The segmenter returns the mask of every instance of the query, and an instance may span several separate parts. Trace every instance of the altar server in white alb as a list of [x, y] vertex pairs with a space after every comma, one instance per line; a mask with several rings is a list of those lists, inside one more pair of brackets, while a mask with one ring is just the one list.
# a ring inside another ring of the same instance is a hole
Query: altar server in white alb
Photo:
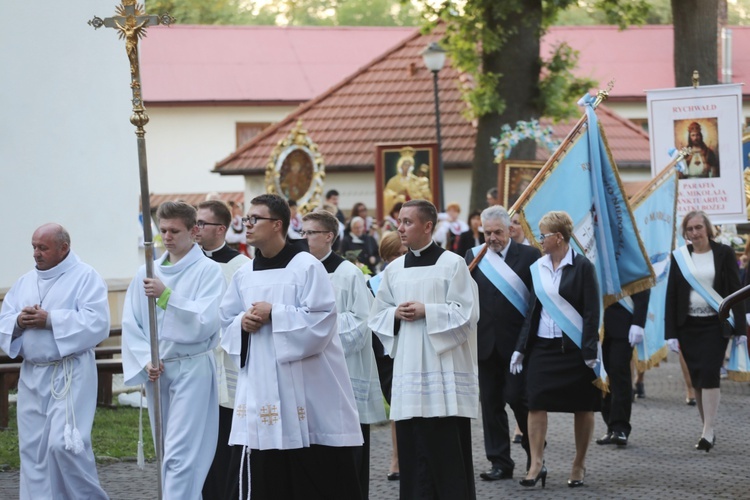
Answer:
[[37, 267], [22, 276], [5, 296], [0, 313], [0, 347], [12, 358], [23, 356], [18, 387], [17, 418], [21, 464], [20, 499], [73, 498], [102, 499], [107, 498], [99, 483], [91, 443], [91, 432], [96, 407], [97, 387], [97, 373], [93, 348], [108, 337], [110, 323], [106, 284], [96, 271], [70, 250], [70, 235], [59, 224], [45, 224], [37, 229], [32, 236], [33, 256]]
[[476, 285], [462, 257], [438, 247], [431, 238], [437, 218], [435, 206], [424, 200], [410, 200], [404, 204], [399, 215], [398, 231], [409, 252], [391, 263], [385, 270], [370, 314], [369, 325], [394, 359], [394, 369], [390, 418], [396, 422], [400, 471], [400, 497], [412, 499], [434, 498], [473, 499], [475, 494], [472, 458], [470, 418], [477, 418], [478, 408], [477, 326], [479, 305]]
[[364, 275], [358, 267], [333, 252], [332, 247], [338, 231], [338, 220], [328, 212], [320, 211], [305, 214], [302, 224], [302, 233], [308, 242], [310, 253], [322, 262], [334, 287], [338, 322], [338, 331], [343, 347], [357, 405], [364, 442], [363, 446], [356, 455], [357, 467], [363, 498], [369, 498], [369, 486], [370, 424], [385, 421], [385, 408], [372, 343], [372, 335], [367, 323], [372, 301], [372, 295], [368, 289]]
[[[154, 278], [146, 278], [145, 266], [141, 267], [129, 287], [126, 295], [122, 321], [124, 378], [126, 385], [144, 384], [150, 401], [154, 396], [153, 380], [160, 379], [160, 398], [164, 439], [162, 474], [164, 499], [198, 499], [215, 452], [218, 432], [218, 390], [213, 350], [219, 339], [218, 307], [225, 288], [225, 282], [220, 265], [205, 256], [200, 247], [193, 241], [196, 233], [196, 210], [190, 205], [180, 202], [164, 202], [158, 209], [159, 228], [166, 252], [154, 265]], [[157, 329], [159, 340], [160, 367], [151, 366], [148, 302], [149, 297], [157, 298]], [[153, 428], [153, 406], [149, 404], [149, 414]]]
[[[331, 499], [360, 499], [361, 495], [354, 463], [354, 448], [363, 444], [355, 400], [337, 327], [334, 290], [323, 265], [312, 255], [285, 241], [290, 218], [290, 210], [285, 200], [277, 195], [266, 194], [253, 198], [245, 221], [248, 243], [256, 248], [255, 258], [234, 274], [220, 308], [222, 324], [225, 328], [222, 345], [240, 367], [230, 444], [246, 446], [249, 453], [251, 494], [253, 498], [294, 499], [324, 498]], [[248, 483], [245, 471], [242, 479], [245, 490]]]

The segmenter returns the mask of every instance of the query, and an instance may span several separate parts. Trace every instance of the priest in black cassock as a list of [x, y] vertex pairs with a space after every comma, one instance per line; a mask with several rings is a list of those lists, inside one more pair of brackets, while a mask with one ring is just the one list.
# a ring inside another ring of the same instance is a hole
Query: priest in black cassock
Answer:
[[[508, 417], [505, 408], [506, 403], [511, 406], [523, 435], [522, 445], [527, 455], [526, 470], [529, 463], [529, 448], [527, 426], [528, 411], [525, 395], [525, 373], [514, 375], [509, 372], [510, 361], [520, 331], [524, 322], [529, 294], [532, 284], [530, 266], [542, 256], [537, 248], [520, 244], [510, 238], [511, 219], [503, 206], [495, 205], [484, 210], [481, 215], [487, 252], [471, 273], [478, 286], [480, 309], [478, 328], [479, 384], [482, 409], [485, 450], [486, 455], [492, 467], [479, 475], [486, 481], [512, 479], [515, 464], [511, 457]], [[465, 258], [467, 263], [471, 263], [482, 249], [481, 245], [467, 251]]]
[[[228, 441], [231, 428], [237, 380], [238, 369], [225, 350], [218, 346], [214, 350], [219, 388], [219, 430], [217, 446], [213, 462], [204, 483], [202, 494], [204, 499], [221, 499], [238, 497], [239, 473], [242, 450], [240, 446], [229, 446]], [[227, 204], [219, 200], [208, 200], [199, 203], [197, 214], [197, 231], [195, 239], [207, 257], [220, 264], [227, 285], [233, 274], [243, 265], [251, 260], [226, 244], [225, 237], [233, 217]]]
[[479, 311], [476, 285], [461, 257], [438, 246], [431, 238], [437, 219], [437, 212], [433, 204], [424, 200], [409, 200], [400, 210], [398, 231], [403, 243], [410, 249], [406, 255], [395, 260], [385, 268], [368, 323], [394, 361], [390, 418], [396, 422], [400, 475], [400, 498], [413, 500], [443, 498], [454, 500], [472, 499], [476, 498], [472, 456], [470, 419], [478, 416], [478, 396], [476, 327]]

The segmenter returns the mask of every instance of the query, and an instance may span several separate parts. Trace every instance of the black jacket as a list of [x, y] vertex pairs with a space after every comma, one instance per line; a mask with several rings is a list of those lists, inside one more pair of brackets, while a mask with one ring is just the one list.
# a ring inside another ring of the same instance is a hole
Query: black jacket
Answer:
[[[688, 316], [691, 287], [680, 270], [672, 254], [670, 265], [665, 310], [665, 339], [678, 338], [677, 331], [685, 322]], [[726, 297], [740, 288], [739, 271], [734, 250], [728, 246], [710, 240], [710, 245], [713, 252], [715, 274], [713, 287], [721, 297]], [[739, 336], [746, 334], [745, 306], [742, 302], [738, 302], [732, 309], [735, 321], [733, 335]], [[687, 248], [692, 256], [693, 245], [688, 245]]]
[[[559, 289], [559, 293], [583, 317], [582, 343], [581, 347], [583, 359], [588, 360], [597, 358], [597, 344], [599, 337], [600, 301], [600, 293], [594, 265], [584, 256], [574, 253], [573, 264], [563, 268]], [[537, 337], [542, 307], [532, 288], [531, 299], [531, 307], [523, 326], [516, 345], [516, 350], [524, 354], [528, 353]], [[567, 336], [563, 335], [564, 346], [572, 348], [576, 346]]]
[[[511, 302], [499, 291], [477, 266], [471, 273], [478, 287], [479, 295], [480, 315], [477, 327], [477, 339], [478, 359], [483, 360], [489, 358], [494, 348], [505, 359], [510, 360], [519, 334], [524, 322], [524, 318]], [[529, 290], [533, 286], [529, 267], [541, 256], [540, 251], [534, 247], [519, 244], [511, 239], [505, 261], [521, 279]], [[468, 250], [465, 257], [467, 264], [471, 263], [474, 258], [473, 252]]]

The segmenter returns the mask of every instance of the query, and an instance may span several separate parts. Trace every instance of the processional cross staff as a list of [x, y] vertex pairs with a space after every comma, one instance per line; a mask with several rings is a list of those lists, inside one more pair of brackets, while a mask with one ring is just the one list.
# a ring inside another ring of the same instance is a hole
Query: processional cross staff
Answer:
[[[167, 14], [159, 16], [145, 14], [145, 9], [134, 0], [122, 0], [121, 5], [116, 6], [116, 16], [103, 19], [96, 16], [87, 23], [97, 29], [103, 26], [118, 29], [119, 38], [125, 40], [126, 51], [130, 66], [133, 113], [129, 120], [136, 128], [142, 213], [145, 254], [146, 274], [148, 278], [153, 278], [153, 237], [151, 227], [147, 161], [144, 126], [148, 123], [149, 118], [143, 105], [138, 56], [138, 41], [146, 35], [146, 27], [160, 25], [170, 26], [176, 20]], [[158, 378], [153, 384], [153, 401], [149, 402], [154, 412], [155, 447], [158, 471], [158, 498], [162, 498], [162, 485], [161, 472], [163, 457], [163, 437], [160, 398], [160, 383]], [[152, 366], [158, 367], [160, 362], [156, 318], [156, 298], [148, 297], [148, 303], [151, 355]]]

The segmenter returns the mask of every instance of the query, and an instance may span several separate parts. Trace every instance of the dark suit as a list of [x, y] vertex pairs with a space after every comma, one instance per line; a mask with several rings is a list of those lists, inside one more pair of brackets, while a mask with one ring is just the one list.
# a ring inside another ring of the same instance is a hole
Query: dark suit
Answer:
[[[582, 344], [581, 348], [583, 360], [588, 360], [597, 358], [598, 351], [597, 344], [599, 337], [599, 289], [593, 264], [585, 257], [574, 252], [573, 264], [563, 269], [559, 287], [559, 295], [572, 305], [575, 310], [582, 316], [583, 321]], [[516, 350], [526, 355], [536, 339], [540, 321], [542, 306], [532, 288], [532, 305], [516, 344]], [[574, 342], [564, 335], [563, 342], [566, 346], [575, 347]]]
[[[688, 317], [688, 312], [690, 301], [690, 292], [692, 288], [682, 274], [673, 256], [671, 256], [665, 311], [665, 339], [678, 338], [678, 331], [685, 323]], [[721, 297], [726, 297], [740, 288], [739, 273], [734, 250], [729, 246], [712, 241], [709, 241], [713, 255], [715, 274], [713, 287]], [[746, 334], [745, 308], [743, 302], [737, 302], [732, 311], [734, 316], [735, 324], [733, 335], [738, 336]], [[693, 245], [687, 245], [688, 250], [692, 256], [693, 250]]]
[[605, 396], [602, 406], [602, 416], [607, 426], [607, 432], [624, 432], [628, 437], [631, 430], [630, 420], [632, 405], [632, 383], [631, 362], [633, 349], [629, 341], [629, 333], [631, 325], [636, 325], [644, 329], [647, 317], [650, 290], [645, 290], [632, 296], [634, 310], [632, 314], [618, 302], [613, 304], [606, 309], [604, 315], [604, 339], [602, 343], [603, 362], [609, 378], [609, 386], [610, 390]]
[[[483, 424], [486, 456], [496, 468], [509, 472], [513, 471], [514, 463], [510, 456], [510, 444], [508, 418], [505, 409], [506, 402], [511, 406], [519, 426], [523, 433], [523, 445], [528, 453], [527, 410], [524, 394], [523, 374], [514, 376], [509, 373], [510, 360], [519, 334], [525, 318], [489, 280], [477, 266], [471, 274], [478, 286], [480, 306], [480, 316], [477, 327], [477, 342], [480, 398], [482, 405]], [[505, 262], [521, 279], [530, 290], [532, 281], [529, 268], [541, 255], [537, 248], [522, 245], [510, 240]], [[467, 251], [466, 260], [469, 264], [474, 258], [473, 252]]]

